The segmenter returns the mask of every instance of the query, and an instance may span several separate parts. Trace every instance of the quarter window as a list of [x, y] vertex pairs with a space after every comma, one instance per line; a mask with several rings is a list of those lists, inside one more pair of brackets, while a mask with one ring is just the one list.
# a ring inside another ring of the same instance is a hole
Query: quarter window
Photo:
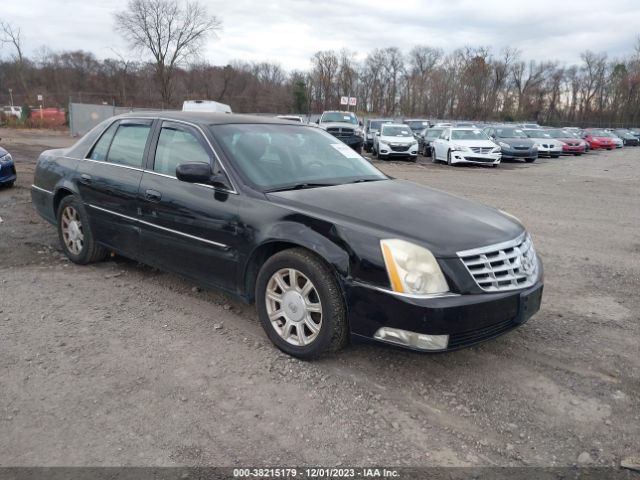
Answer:
[[174, 127], [163, 127], [160, 133], [156, 150], [153, 171], [172, 176], [176, 176], [176, 168], [178, 164], [185, 162], [201, 162], [210, 163], [210, 156], [194, 134], [187, 130], [172, 128]]
[[118, 122], [114, 122], [103, 134], [99, 140], [94, 147], [89, 157], [90, 159], [102, 161], [106, 160], [107, 154], [115, 133], [118, 127]]
[[111, 163], [133, 167], [141, 168], [147, 139], [150, 129], [150, 125], [144, 124], [124, 123], [119, 125], [109, 149], [107, 161]]

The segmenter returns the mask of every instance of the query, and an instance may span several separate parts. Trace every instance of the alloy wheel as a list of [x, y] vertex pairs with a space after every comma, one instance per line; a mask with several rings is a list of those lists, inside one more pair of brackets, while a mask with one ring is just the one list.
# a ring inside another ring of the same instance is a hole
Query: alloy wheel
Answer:
[[61, 227], [63, 240], [69, 252], [75, 255], [80, 255], [84, 245], [84, 235], [82, 223], [78, 211], [73, 206], [69, 205], [63, 209], [61, 220]]
[[317, 337], [322, 327], [322, 305], [316, 288], [307, 276], [294, 268], [280, 269], [272, 275], [267, 284], [265, 298], [267, 313], [273, 327], [277, 334], [289, 344], [297, 346], [305, 346], [311, 344]]

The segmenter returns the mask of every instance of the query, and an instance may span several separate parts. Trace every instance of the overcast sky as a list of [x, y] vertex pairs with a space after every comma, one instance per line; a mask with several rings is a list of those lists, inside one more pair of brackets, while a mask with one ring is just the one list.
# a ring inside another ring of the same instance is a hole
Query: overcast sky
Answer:
[[[308, 69], [310, 56], [317, 50], [349, 48], [362, 60], [371, 49], [395, 46], [406, 52], [416, 43], [443, 48], [447, 52], [466, 45], [489, 46], [496, 52], [505, 46], [518, 47], [526, 59], [545, 60], [579, 63], [579, 53], [585, 50], [605, 51], [613, 58], [630, 53], [640, 32], [640, 0], [383, 0], [202, 0], [209, 10], [224, 22], [217, 39], [208, 41], [203, 58], [213, 64], [225, 64], [234, 59], [250, 61], [274, 61], [289, 69]], [[125, 9], [128, 0], [4, 0], [0, 12], [0, 18], [21, 27], [25, 51], [30, 54], [43, 45], [55, 50], [81, 49], [93, 52], [99, 58], [113, 56], [111, 48], [128, 56], [126, 45], [113, 30], [113, 13]], [[2, 55], [9, 53], [5, 46]]]

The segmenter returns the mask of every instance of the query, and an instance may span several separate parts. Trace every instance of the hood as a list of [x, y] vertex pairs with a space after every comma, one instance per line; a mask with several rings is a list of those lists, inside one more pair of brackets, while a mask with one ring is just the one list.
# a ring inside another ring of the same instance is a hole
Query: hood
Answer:
[[472, 147], [491, 148], [495, 148], [499, 146], [496, 143], [490, 140], [451, 140], [451, 143], [462, 146]]
[[416, 140], [414, 136], [408, 137], [388, 136], [384, 136], [382, 135], [379, 137], [379, 141], [382, 141], [386, 143], [399, 144], [405, 145], [406, 144], [411, 144], [415, 143]]
[[326, 123], [321, 123], [319, 124], [320, 128], [325, 129], [332, 127], [341, 128], [351, 128], [355, 130], [355, 129], [359, 128], [359, 125], [350, 123], [348, 122], [324, 122]]
[[513, 147], [527, 147], [531, 148], [534, 144], [534, 141], [528, 138], [524, 139], [518, 138], [496, 138], [495, 142], [502, 142], [507, 144]]
[[322, 218], [337, 224], [364, 230], [379, 238], [403, 238], [427, 247], [439, 258], [456, 257], [456, 252], [504, 242], [515, 238], [525, 230], [520, 223], [493, 208], [404, 180], [385, 180], [379, 181], [272, 193], [267, 194], [271, 201], [301, 213]]

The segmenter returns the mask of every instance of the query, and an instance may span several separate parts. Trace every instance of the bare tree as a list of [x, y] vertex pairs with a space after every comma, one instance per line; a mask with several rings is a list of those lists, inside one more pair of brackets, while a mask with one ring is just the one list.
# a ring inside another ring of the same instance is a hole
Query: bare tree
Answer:
[[170, 105], [172, 98], [172, 81], [176, 67], [199, 53], [207, 37], [221, 29], [221, 22], [217, 17], [209, 15], [205, 7], [196, 1], [187, 1], [183, 4], [178, 0], [130, 0], [126, 10], [115, 15], [116, 29], [135, 48], [152, 53], [155, 63], [155, 74], [160, 86], [160, 92], [164, 106]]
[[24, 94], [27, 95], [27, 84], [25, 78], [25, 59], [23, 52], [21, 37], [21, 30], [8, 22], [0, 21], [0, 45], [5, 44], [11, 45], [15, 51], [13, 57], [15, 64], [19, 82]]

